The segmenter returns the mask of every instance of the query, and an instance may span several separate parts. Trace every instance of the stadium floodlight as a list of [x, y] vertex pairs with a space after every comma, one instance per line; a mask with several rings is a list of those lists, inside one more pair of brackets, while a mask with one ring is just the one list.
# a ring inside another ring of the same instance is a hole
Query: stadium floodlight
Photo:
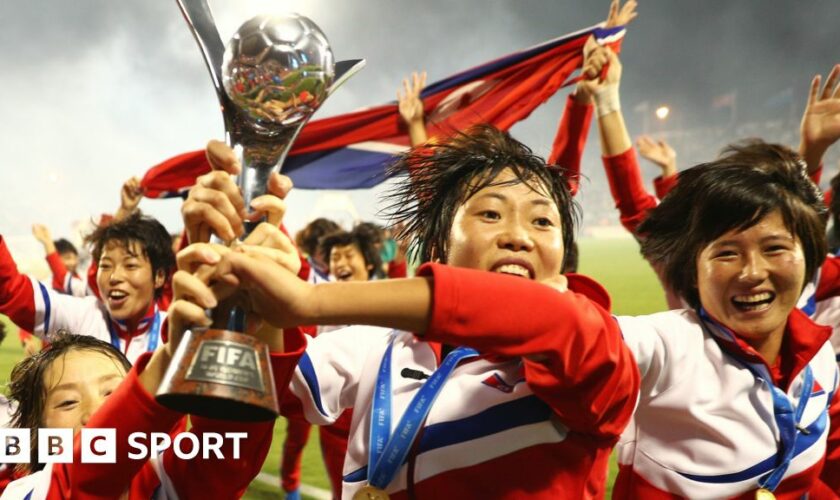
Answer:
[[656, 116], [660, 120], [664, 120], [668, 117], [670, 112], [670, 108], [667, 106], [662, 106], [658, 107], [655, 111]]

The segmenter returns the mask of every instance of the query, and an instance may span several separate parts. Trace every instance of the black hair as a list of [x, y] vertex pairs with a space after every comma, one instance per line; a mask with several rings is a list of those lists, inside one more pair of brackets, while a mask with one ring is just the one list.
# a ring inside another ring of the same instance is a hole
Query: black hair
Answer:
[[811, 278], [822, 263], [826, 254], [825, 230], [826, 210], [820, 191], [808, 177], [805, 165], [793, 151], [781, 146], [755, 140], [729, 146], [717, 160], [697, 166], [679, 173], [679, 183], [648, 216], [638, 229], [643, 255], [654, 264], [662, 266], [665, 282], [694, 308], [700, 306], [697, 284], [697, 256], [708, 244], [731, 230], [741, 231], [752, 227], [773, 211], [779, 210], [786, 227], [801, 243], [806, 264], [806, 279]]
[[[106, 244], [113, 241], [118, 243], [127, 249], [131, 248], [131, 244], [135, 242], [140, 245], [144, 255], [151, 263], [153, 280], [159, 270], [163, 272], [165, 280], [169, 279], [175, 268], [175, 257], [172, 247], [171, 237], [165, 227], [154, 218], [143, 215], [139, 212], [135, 212], [124, 219], [100, 226], [86, 239], [93, 245], [92, 254], [94, 261], [98, 263]], [[163, 292], [164, 287], [155, 288], [155, 298], [160, 298]]]
[[[513, 138], [509, 134], [490, 125], [476, 125], [463, 132], [455, 132], [452, 137], [439, 143], [429, 143], [411, 150], [399, 158], [390, 168], [390, 174], [410, 176], [410, 182], [403, 182], [393, 188], [386, 196], [389, 203], [384, 212], [394, 225], [404, 224], [396, 238], [408, 240], [410, 257], [419, 258], [421, 262], [436, 261], [447, 262], [449, 236], [456, 211], [467, 200], [487, 186], [523, 184], [553, 200], [560, 214], [564, 247], [564, 263], [573, 245], [578, 217], [578, 208], [570, 193], [562, 167], [549, 165], [526, 146]], [[503, 182], [496, 182], [497, 175], [509, 168], [516, 179]]]
[[357, 226], [354, 230], [349, 232], [345, 231], [334, 232], [322, 238], [319, 244], [319, 249], [328, 261], [333, 248], [354, 245], [358, 248], [362, 255], [368, 272], [368, 279], [372, 279], [375, 277], [383, 277], [381, 257], [378, 249], [375, 247], [371, 232], [364, 228], [361, 229]]
[[577, 242], [574, 242], [571, 248], [567, 250], [566, 255], [563, 265], [562, 274], [572, 273], [576, 273], [578, 268], [579, 258], [579, 251], [578, 247]]
[[365, 233], [372, 244], [378, 244], [382, 243], [384, 229], [376, 223], [370, 222], [361, 222], [354, 227], [354, 231]]
[[62, 238], [61, 239], [55, 240], [54, 243], [56, 250], [59, 255], [68, 253], [72, 253], [78, 256], [78, 252], [74, 245], [66, 239]]
[[81, 350], [97, 352], [109, 356], [128, 373], [132, 366], [124, 354], [107, 342], [99, 340], [92, 336], [71, 334], [65, 330], [60, 330], [50, 338], [50, 344], [39, 352], [22, 360], [13, 367], [8, 387], [9, 397], [15, 404], [10, 427], [30, 430], [30, 463], [20, 465], [22, 472], [31, 473], [42, 469], [45, 465], [38, 462], [38, 448], [37, 429], [43, 426], [43, 416], [46, 405], [47, 391], [44, 378], [47, 371], [53, 362], [73, 350]]
[[340, 226], [333, 221], [325, 218], [317, 218], [309, 223], [306, 227], [297, 233], [295, 237], [295, 241], [298, 247], [309, 256], [314, 256], [318, 249], [318, 245], [321, 239], [328, 234], [342, 230]]

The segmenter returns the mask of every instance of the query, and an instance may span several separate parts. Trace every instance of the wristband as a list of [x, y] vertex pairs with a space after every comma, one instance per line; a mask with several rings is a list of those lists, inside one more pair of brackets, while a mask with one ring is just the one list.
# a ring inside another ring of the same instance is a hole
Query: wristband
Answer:
[[620, 111], [619, 85], [616, 83], [606, 85], [602, 88], [598, 89], [592, 96], [596, 107], [597, 113], [599, 118], [609, 114], [613, 112]]

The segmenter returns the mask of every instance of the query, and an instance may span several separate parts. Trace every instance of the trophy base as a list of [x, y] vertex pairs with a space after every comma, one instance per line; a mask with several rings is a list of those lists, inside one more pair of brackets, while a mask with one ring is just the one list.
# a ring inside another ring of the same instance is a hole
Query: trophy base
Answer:
[[267, 346], [253, 336], [225, 330], [208, 329], [201, 331], [192, 330], [185, 332], [156, 395], [157, 402], [178, 412], [222, 420], [243, 421], [263, 421], [276, 419], [279, 409]]

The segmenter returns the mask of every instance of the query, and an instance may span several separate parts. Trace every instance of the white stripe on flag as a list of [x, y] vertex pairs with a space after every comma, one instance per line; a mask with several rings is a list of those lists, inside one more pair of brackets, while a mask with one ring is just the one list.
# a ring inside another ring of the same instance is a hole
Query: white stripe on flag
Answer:
[[349, 145], [348, 144], [347, 148], [366, 151], [393, 154], [397, 154], [408, 151], [409, 147], [380, 141], [366, 141]]

